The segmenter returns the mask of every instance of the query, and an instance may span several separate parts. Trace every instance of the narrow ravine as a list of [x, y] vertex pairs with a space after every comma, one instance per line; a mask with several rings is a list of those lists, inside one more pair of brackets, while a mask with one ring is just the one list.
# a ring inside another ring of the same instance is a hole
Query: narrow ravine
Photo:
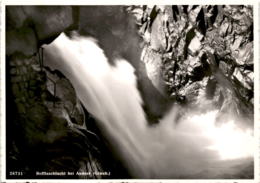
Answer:
[[215, 120], [217, 116], [217, 112], [213, 110], [202, 114], [192, 110], [189, 115], [182, 116], [177, 124], [176, 121], [180, 107], [175, 105], [171, 109], [160, 121], [158, 125], [153, 126], [149, 126], [142, 108], [142, 100], [137, 87], [136, 78], [133, 67], [126, 60], [117, 60], [115, 66], [110, 66], [101, 48], [98, 47], [94, 39], [76, 35], [71, 38], [62, 33], [56, 40], [49, 45], [44, 46], [46, 56], [44, 64], [49, 67], [61, 71], [71, 82], [79, 98], [87, 110], [97, 119], [98, 125], [111, 145], [111, 149], [121, 156], [121, 160], [134, 178], [225, 178], [224, 173], [231, 177], [237, 175], [247, 167], [252, 165], [253, 159], [254, 138], [250, 129], [244, 130], [237, 127], [232, 120], [225, 122], [223, 125], [215, 126]]

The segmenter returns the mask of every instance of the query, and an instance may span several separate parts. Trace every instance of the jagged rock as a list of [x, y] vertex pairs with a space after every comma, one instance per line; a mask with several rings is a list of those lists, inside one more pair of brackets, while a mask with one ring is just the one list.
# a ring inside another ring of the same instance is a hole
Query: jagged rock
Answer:
[[241, 83], [241, 85], [249, 90], [253, 90], [253, 72], [249, 71], [245, 71], [243, 72], [240, 68], [236, 67], [234, 71], [233, 76], [234, 77]]
[[202, 74], [201, 78], [202, 77], [204, 77], [203, 72], [203, 65], [199, 59], [200, 58], [193, 57], [189, 57], [187, 60], [188, 64], [186, 65], [187, 73], [190, 77], [194, 77], [199, 78], [201, 77], [198, 75]]
[[152, 24], [151, 29], [151, 33], [150, 48], [156, 51], [157, 52], [162, 52], [166, 47], [166, 39], [164, 31], [164, 27], [163, 23], [164, 23], [163, 19], [163, 15], [159, 14], [158, 14]]
[[[220, 115], [226, 113], [233, 113], [239, 116], [252, 113], [247, 109], [252, 109], [253, 87], [253, 17], [251, 6], [213, 6], [165, 6], [157, 12], [156, 18], [154, 23], [162, 28], [155, 27], [151, 27], [151, 32], [155, 32], [160, 33], [163, 39], [158, 35], [161, 40], [166, 40], [166, 44], [155, 39], [150, 40], [145, 38], [145, 33], [142, 35], [147, 46], [143, 49], [143, 54], [146, 60], [152, 59], [152, 56], [148, 54], [149, 50], [155, 49], [161, 53], [161, 66], [159, 60], [147, 69], [148, 74], [150, 69], [153, 73], [162, 73], [162, 77], [166, 85], [166, 91], [168, 91], [168, 96], [176, 99], [183, 98], [186, 100], [178, 100], [180, 103], [185, 102], [199, 104], [199, 100], [206, 98], [209, 106], [214, 106], [220, 109]], [[148, 8], [139, 13], [139, 15], [147, 13], [152, 10]], [[147, 22], [143, 22], [140, 26], [141, 27]], [[205, 95], [203, 98], [199, 95]], [[156, 79], [151, 77], [151, 80]], [[251, 121], [253, 119], [251, 114]]]
[[225, 37], [226, 36], [230, 25], [226, 17], [225, 19], [221, 25], [220, 28], [219, 35], [223, 37]]
[[247, 44], [242, 47], [239, 48], [234, 54], [234, 58], [236, 59], [236, 63], [239, 65], [243, 65], [248, 64], [246, 65], [253, 64], [253, 43], [251, 42]]
[[190, 10], [188, 16], [190, 21], [194, 24], [195, 24], [199, 14], [202, 9], [202, 6], [198, 6], [194, 8], [191, 7], [189, 8], [193, 10]]

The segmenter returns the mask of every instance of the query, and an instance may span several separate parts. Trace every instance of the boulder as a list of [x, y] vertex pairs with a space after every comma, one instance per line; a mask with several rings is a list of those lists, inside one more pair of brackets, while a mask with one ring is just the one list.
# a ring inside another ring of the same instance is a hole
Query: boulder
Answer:
[[11, 55], [17, 52], [22, 54], [26, 56], [31, 56], [37, 52], [40, 45], [44, 43], [48, 43], [57, 37], [60, 33], [69, 29], [76, 25], [74, 15], [76, 10], [69, 6], [31, 6], [7, 6], [6, 11], [7, 24], [6, 29], [6, 54]]
[[68, 6], [50, 6], [46, 7], [42, 6], [25, 6], [23, 9], [28, 18], [32, 21], [37, 37], [40, 42], [43, 42], [52, 38], [53, 39], [57, 36], [62, 32], [73, 25], [74, 24], [73, 19], [73, 14], [72, 7]]

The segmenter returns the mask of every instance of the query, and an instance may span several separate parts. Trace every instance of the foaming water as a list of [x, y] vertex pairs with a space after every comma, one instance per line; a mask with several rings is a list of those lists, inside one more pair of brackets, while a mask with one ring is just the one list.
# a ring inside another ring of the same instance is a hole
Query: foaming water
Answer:
[[187, 116], [182, 116], [181, 121], [177, 125], [175, 122], [179, 107], [175, 106], [165, 115], [157, 126], [148, 127], [142, 107], [142, 100], [136, 85], [136, 79], [133, 68], [129, 63], [124, 60], [117, 60], [115, 66], [110, 66], [102, 50], [97, 45], [94, 39], [74, 35], [73, 39], [68, 38], [65, 34], [61, 34], [53, 43], [45, 47], [46, 52], [52, 60], [47, 64], [52, 68], [60, 70], [72, 83], [76, 91], [79, 98], [88, 111], [96, 118], [100, 127], [115, 151], [120, 154], [123, 162], [133, 176], [137, 178], [177, 178], [186, 176], [191, 177], [202, 172], [207, 171], [207, 177], [212, 172], [212, 177], [216, 176], [222, 171], [225, 173], [237, 171], [231, 167], [241, 164], [242, 160], [252, 161], [253, 153], [253, 137], [250, 131], [245, 131], [238, 129], [232, 121], [227, 122], [220, 126], [216, 126], [215, 122], [217, 111], [211, 111], [204, 114], [193, 113]]

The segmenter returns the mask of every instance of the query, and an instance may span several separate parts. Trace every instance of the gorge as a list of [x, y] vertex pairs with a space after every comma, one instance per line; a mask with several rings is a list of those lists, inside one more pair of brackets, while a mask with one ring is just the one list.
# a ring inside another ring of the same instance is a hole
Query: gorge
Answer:
[[[95, 175], [63, 177], [68, 178], [166, 178], [174, 179], [191, 178], [253, 178], [253, 151], [254, 147], [253, 128], [253, 57], [251, 32], [252, 26], [252, 12], [249, 6], [234, 7], [230, 6], [152, 6], [137, 6], [127, 7], [121, 6], [39, 7], [27, 6], [11, 7], [7, 8], [7, 41], [6, 46], [7, 88], [7, 171], [15, 168], [27, 172], [24, 178], [35, 178], [35, 169], [53, 171], [110, 172], [110, 177]], [[219, 42], [230, 46], [231, 55], [218, 48], [212, 35], [218, 31], [215, 24], [220, 24]], [[236, 37], [233, 42], [228, 43], [228, 35]], [[244, 27], [246, 33], [238, 32], [237, 27]], [[230, 16], [239, 19], [230, 24]], [[213, 17], [206, 17], [206, 11], [211, 12]], [[207, 40], [211, 45], [202, 46]], [[203, 33], [202, 28], [209, 30]]]

